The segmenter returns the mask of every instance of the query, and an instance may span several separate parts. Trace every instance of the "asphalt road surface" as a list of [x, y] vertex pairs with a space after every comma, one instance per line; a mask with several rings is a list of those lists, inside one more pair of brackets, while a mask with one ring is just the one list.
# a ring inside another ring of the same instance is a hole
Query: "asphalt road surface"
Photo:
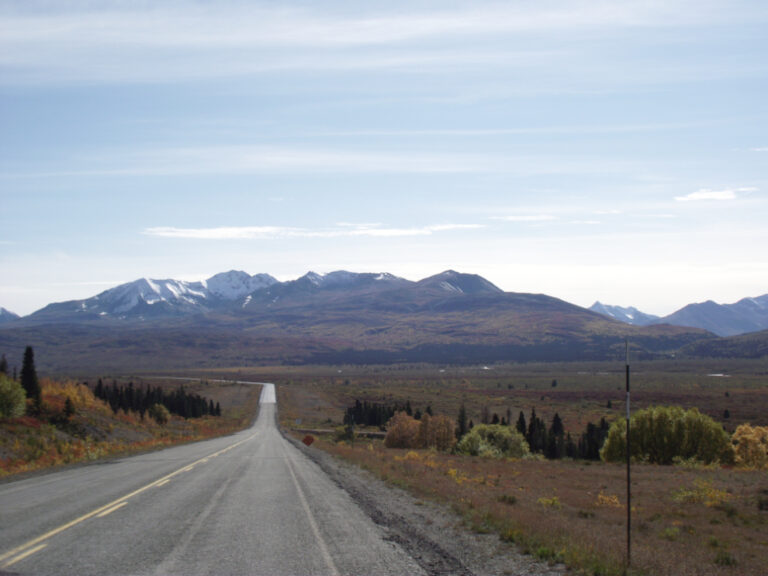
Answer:
[[253, 427], [236, 435], [0, 484], [0, 574], [62, 575], [111, 574], [161, 575], [165, 574], [258, 575], [386, 575], [425, 574], [418, 564], [397, 545], [385, 539], [384, 534], [340, 488], [277, 431], [274, 385], [263, 386], [259, 417]]

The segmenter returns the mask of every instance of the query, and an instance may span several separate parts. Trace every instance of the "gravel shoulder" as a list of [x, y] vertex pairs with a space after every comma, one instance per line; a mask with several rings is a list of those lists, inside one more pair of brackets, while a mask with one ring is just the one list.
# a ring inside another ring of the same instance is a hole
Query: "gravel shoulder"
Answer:
[[562, 576], [568, 572], [563, 565], [550, 566], [518, 551], [513, 545], [503, 542], [495, 534], [477, 534], [464, 528], [460, 518], [448, 508], [433, 502], [419, 500], [403, 490], [388, 484], [363, 469], [337, 459], [321, 450], [306, 446], [297, 440], [286, 435], [287, 439], [316, 464], [339, 486], [344, 489], [371, 519], [384, 530], [390, 540], [402, 547], [428, 574], [436, 576], [493, 576], [500, 575], [539, 576]]

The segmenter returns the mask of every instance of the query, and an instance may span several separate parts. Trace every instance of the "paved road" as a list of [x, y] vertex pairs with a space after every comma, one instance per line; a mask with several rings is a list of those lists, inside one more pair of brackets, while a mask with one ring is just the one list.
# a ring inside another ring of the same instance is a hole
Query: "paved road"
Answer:
[[126, 574], [152, 575], [175, 574], [249, 574], [278, 575], [424, 574], [419, 565], [395, 544], [385, 540], [380, 529], [317, 467], [281, 436], [277, 429], [274, 385], [264, 385], [259, 416], [253, 427], [239, 434], [101, 464], [81, 467], [0, 485], [0, 573], [45, 575]]

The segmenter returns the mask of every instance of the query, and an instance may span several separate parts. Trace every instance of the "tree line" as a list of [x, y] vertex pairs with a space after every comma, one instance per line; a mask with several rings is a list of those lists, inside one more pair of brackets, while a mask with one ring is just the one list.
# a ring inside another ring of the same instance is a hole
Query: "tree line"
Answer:
[[[487, 408], [483, 408], [480, 417], [481, 425], [506, 427], [517, 430], [527, 442], [530, 452], [544, 455], [548, 459], [568, 458], [590, 460], [600, 460], [600, 451], [607, 437], [610, 426], [603, 417], [598, 424], [588, 423], [585, 430], [575, 438], [565, 430], [561, 417], [556, 412], [549, 426], [532, 409], [528, 420], [521, 409], [516, 422], [512, 424], [512, 412], [508, 410], [506, 416], [499, 418], [497, 414], [491, 415]], [[345, 426], [371, 426], [383, 429], [392, 427], [393, 419], [397, 413], [402, 413], [415, 421], [420, 421], [425, 416], [434, 416], [431, 406], [427, 406], [423, 413], [420, 409], [413, 409], [410, 401], [390, 403], [376, 403], [357, 399], [354, 404], [345, 410], [343, 422]], [[474, 421], [468, 419], [465, 407], [462, 403], [455, 425], [455, 439], [459, 441], [475, 427]], [[398, 420], [398, 436], [409, 436], [402, 431], [407, 429], [406, 419]], [[410, 433], [415, 436], [417, 428], [415, 422]], [[397, 444], [409, 444], [398, 440]]]
[[[525, 438], [531, 453], [541, 454], [550, 459], [568, 458], [590, 460], [600, 460], [600, 451], [611, 427], [603, 417], [598, 424], [588, 423], [584, 431], [575, 440], [570, 432], [566, 432], [561, 417], [556, 412], [549, 426], [538, 416], [533, 408], [527, 420], [523, 411], [520, 411], [513, 428]], [[512, 427], [511, 410], [507, 411], [506, 417], [499, 418], [497, 414], [489, 415], [487, 408], [483, 408], [481, 415], [481, 425]], [[459, 440], [474, 428], [474, 423], [467, 419], [466, 407], [462, 403], [458, 415], [456, 435]]]
[[139, 413], [142, 418], [156, 404], [164, 406], [170, 413], [178, 415], [184, 418], [198, 418], [206, 415], [221, 416], [220, 404], [194, 393], [187, 392], [182, 385], [170, 392], [166, 392], [162, 387], [157, 386], [135, 387], [131, 381], [126, 385], [120, 385], [114, 380], [111, 385], [105, 385], [100, 378], [93, 390], [96, 397], [106, 401], [115, 414], [121, 409], [126, 413], [130, 411]]
[[423, 414], [419, 408], [414, 411], [409, 400], [404, 403], [383, 404], [364, 401], [358, 399], [353, 406], [348, 407], [345, 411], [343, 422], [346, 426], [352, 425], [361, 426], [371, 426], [378, 427], [383, 429], [390, 420], [398, 412], [403, 412], [416, 420], [420, 420], [424, 414], [432, 415], [432, 408], [428, 405]]

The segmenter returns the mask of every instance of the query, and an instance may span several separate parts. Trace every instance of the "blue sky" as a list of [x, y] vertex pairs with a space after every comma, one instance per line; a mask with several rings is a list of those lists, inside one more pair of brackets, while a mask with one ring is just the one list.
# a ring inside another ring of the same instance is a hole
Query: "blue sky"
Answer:
[[586, 307], [598, 299], [663, 315], [694, 301], [730, 302], [768, 292], [768, 4], [760, 0], [696, 1], [324, 2], [0, 2], [0, 306], [25, 315], [51, 302], [86, 297], [140, 276], [197, 280], [234, 268], [291, 280], [311, 270], [385, 271], [416, 280], [449, 268], [480, 274], [507, 291], [546, 293]]

